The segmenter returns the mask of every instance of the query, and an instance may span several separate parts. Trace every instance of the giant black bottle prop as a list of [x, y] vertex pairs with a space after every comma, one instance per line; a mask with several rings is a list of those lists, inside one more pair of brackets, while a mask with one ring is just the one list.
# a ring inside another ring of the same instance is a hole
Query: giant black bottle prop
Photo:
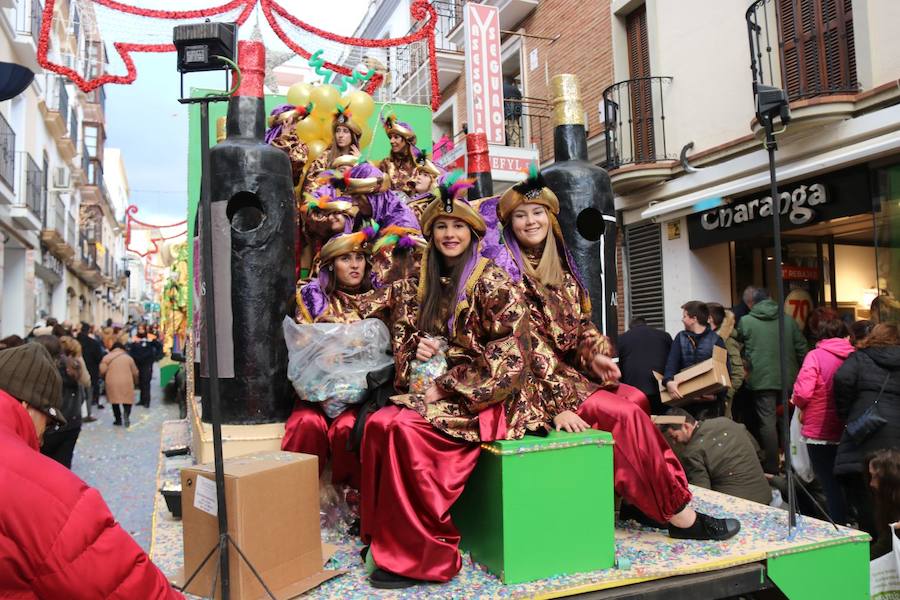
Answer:
[[467, 154], [466, 165], [468, 177], [474, 180], [474, 185], [468, 192], [467, 197], [471, 201], [493, 196], [493, 185], [487, 138], [484, 132], [466, 134], [466, 150]]
[[616, 225], [613, 195], [609, 177], [605, 170], [588, 162], [584, 113], [576, 75], [562, 74], [552, 78], [555, 163], [542, 170], [542, 174], [549, 187], [556, 193], [560, 202], [559, 222], [567, 245], [589, 291], [592, 305], [592, 320], [604, 334], [614, 339], [617, 334], [617, 310]]
[[[294, 291], [294, 235], [295, 209], [289, 158], [283, 151], [264, 143], [266, 119], [263, 94], [265, 52], [261, 42], [243, 42], [238, 43], [242, 80], [239, 90], [229, 101], [225, 139], [210, 149], [211, 200], [214, 283], [222, 422], [226, 424], [255, 424], [285, 420], [292, 409], [293, 400], [287, 376], [287, 350], [283, 336], [282, 321], [289, 311]], [[210, 415], [208, 398], [203, 397], [203, 416], [206, 421]], [[209, 355], [201, 351], [201, 360]], [[208, 376], [204, 362], [203, 375]]]

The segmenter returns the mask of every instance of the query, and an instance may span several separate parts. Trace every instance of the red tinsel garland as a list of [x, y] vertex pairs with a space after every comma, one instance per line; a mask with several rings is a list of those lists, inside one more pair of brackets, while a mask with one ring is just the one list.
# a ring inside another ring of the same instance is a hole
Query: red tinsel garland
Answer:
[[[109, 9], [141, 17], [176, 20], [210, 17], [222, 14], [244, 6], [236, 21], [240, 25], [244, 24], [258, 3], [271, 27], [278, 37], [292, 50], [305, 59], [312, 54], [296, 43], [286, 34], [277, 21], [275, 14], [301, 29], [328, 40], [345, 45], [364, 47], [388, 47], [405, 45], [427, 37], [433, 111], [440, 106], [440, 92], [436, 63], [435, 27], [437, 22], [436, 11], [427, 0], [413, 0], [410, 7], [410, 15], [417, 21], [427, 20], [419, 30], [412, 34], [398, 38], [376, 39], [346, 37], [322, 30], [296, 18], [274, 0], [233, 0], [220, 6], [204, 9], [181, 11], [166, 11], [132, 6], [113, 0], [91, 0]], [[125, 42], [114, 42], [113, 46], [126, 67], [126, 75], [104, 74], [94, 79], [86, 80], [73, 69], [50, 61], [48, 57], [50, 35], [56, 0], [46, 0], [38, 46], [38, 63], [49, 71], [65, 76], [86, 93], [108, 83], [121, 84], [132, 84], [138, 75], [131, 52], [171, 52], [175, 49], [173, 44], [141, 44]], [[374, 74], [364, 89], [371, 94], [381, 85], [384, 77], [380, 74]], [[327, 61], [324, 66], [343, 76], [351, 76], [353, 70]]]
[[140, 209], [135, 205], [129, 205], [126, 209], [126, 220], [125, 243], [126, 249], [143, 258], [156, 253], [160, 250], [158, 243], [173, 239], [186, 235], [187, 231], [186, 226], [184, 231], [180, 231], [176, 234], [170, 236], [150, 237], [150, 241], [152, 248], [145, 252], [141, 252], [130, 247], [131, 239], [132, 223], [146, 228], [157, 229], [168, 229], [178, 227], [187, 224], [187, 220], [181, 221], [175, 223], [163, 225], [152, 224], [135, 219], [132, 215]]

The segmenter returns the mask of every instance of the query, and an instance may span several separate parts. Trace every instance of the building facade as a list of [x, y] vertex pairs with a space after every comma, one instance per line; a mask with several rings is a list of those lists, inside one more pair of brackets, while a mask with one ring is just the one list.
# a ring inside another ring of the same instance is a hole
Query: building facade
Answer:
[[[38, 41], [44, 16], [41, 0], [11, 0], [0, 4], [0, 61], [22, 64], [36, 73], [33, 83], [19, 97], [0, 103], [0, 267], [0, 336], [25, 334], [36, 324], [51, 316], [61, 321], [98, 321], [121, 316], [106, 299], [108, 288], [124, 285], [112, 265], [104, 270], [97, 260], [101, 224], [95, 208], [109, 204], [98, 160], [102, 156], [104, 92], [102, 88], [86, 95], [64, 78], [42, 70], [37, 61]], [[64, 0], [55, 3], [50, 47], [54, 60], [92, 77], [104, 68], [103, 46], [90, 13], [90, 2], [83, 6]], [[109, 241], [122, 238], [121, 229], [108, 224]]]
[[[563, 0], [487, 0], [475, 3], [498, 8], [500, 45], [500, 64], [506, 92], [514, 88], [522, 99], [507, 97], [504, 101], [504, 140], [490, 146], [495, 192], [503, 190], [523, 177], [519, 169], [535, 159], [545, 165], [553, 162], [553, 128], [551, 117], [550, 78], [558, 73], [575, 73], [579, 78], [586, 113], [589, 159], [598, 164], [605, 161], [600, 104], [603, 89], [613, 81], [609, 2], [574, 3]], [[464, 0], [434, 0], [432, 4], [438, 16], [436, 27], [437, 69], [442, 102], [434, 113], [432, 137], [435, 142], [435, 155], [444, 166], [464, 166], [465, 132], [477, 130], [468, 123], [468, 108], [474, 97], [467, 88], [466, 57], [474, 54], [464, 32]], [[376, 96], [376, 100], [427, 104], [431, 102], [428, 56], [425, 40], [404, 47], [366, 50], [386, 66], [390, 75]], [[390, 0], [374, 4], [355, 32], [357, 36], [373, 38], [400, 37], [418, 29], [422, 24], [411, 21], [408, 0]]]
[[[687, 0], [676, 3], [653, 0], [613, 0], [611, 10], [615, 82], [605, 93], [607, 163], [625, 236], [625, 278], [627, 317], [641, 316], [673, 333], [681, 328], [681, 305], [692, 298], [735, 305], [747, 284], [772, 288], [775, 282], [768, 155], [762, 144], [763, 132], [755, 117], [751, 60], [765, 84], [786, 89], [792, 120], [777, 132], [776, 168], [784, 245], [783, 272], [787, 310], [802, 323], [812, 306], [831, 305], [850, 319], [867, 317], [870, 300], [880, 293], [898, 294], [897, 216], [900, 180], [900, 41], [890, 30], [900, 17], [898, 3], [849, 0]], [[762, 42], [750, 55], [748, 22]]]

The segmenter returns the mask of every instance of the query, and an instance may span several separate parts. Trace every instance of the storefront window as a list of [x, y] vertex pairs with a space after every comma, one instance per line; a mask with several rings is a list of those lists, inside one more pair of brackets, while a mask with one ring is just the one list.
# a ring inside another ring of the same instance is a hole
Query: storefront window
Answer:
[[897, 296], [900, 291], [900, 164], [874, 170], [873, 180], [874, 186], [873, 209], [873, 222], [876, 233], [874, 240], [876, 245], [875, 252], [877, 275], [877, 289], [867, 290], [873, 300], [877, 295], [888, 297], [880, 302], [881, 310], [871, 316], [875, 320], [886, 318], [897, 320], [900, 314]]

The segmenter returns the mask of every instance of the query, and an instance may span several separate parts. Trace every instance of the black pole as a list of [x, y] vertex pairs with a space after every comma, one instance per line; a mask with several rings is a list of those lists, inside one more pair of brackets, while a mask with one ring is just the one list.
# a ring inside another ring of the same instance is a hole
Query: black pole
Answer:
[[778, 193], [775, 166], [775, 152], [777, 148], [771, 115], [762, 118], [765, 131], [765, 145], [768, 152], [772, 207], [775, 274], [778, 332], [778, 350], [777, 357], [779, 366], [781, 383], [779, 394], [783, 409], [782, 424], [785, 447], [785, 471], [788, 489], [789, 519], [789, 528], [796, 527], [796, 494], [791, 452], [790, 420], [787, 393], [787, 367], [785, 361], [784, 284], [783, 280], [781, 230], [780, 220], [781, 216], [781, 207]]
[[212, 238], [212, 217], [210, 191], [209, 148], [209, 101], [200, 101], [201, 130], [201, 189], [200, 208], [202, 212], [201, 233], [202, 268], [203, 276], [202, 289], [207, 355], [200, 358], [208, 363], [208, 390], [210, 395], [211, 421], [213, 436], [214, 460], [217, 497], [217, 515], [219, 530], [219, 567], [221, 576], [222, 600], [230, 600], [230, 591], [228, 533], [224, 479], [223, 451], [219, 401], [219, 389], [216, 335]]

